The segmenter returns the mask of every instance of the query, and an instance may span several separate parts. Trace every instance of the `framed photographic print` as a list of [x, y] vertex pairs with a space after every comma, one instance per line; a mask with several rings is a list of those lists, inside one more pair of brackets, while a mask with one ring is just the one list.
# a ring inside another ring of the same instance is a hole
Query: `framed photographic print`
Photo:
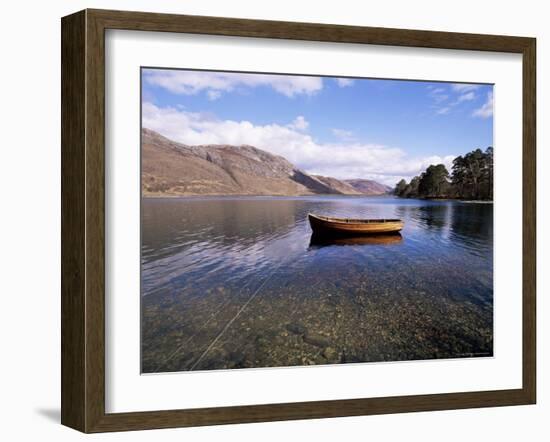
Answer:
[[535, 40], [531, 38], [96, 10], [85, 10], [62, 19], [62, 423], [85, 432], [96, 432], [529, 404], [536, 399], [535, 300], [535, 113]]

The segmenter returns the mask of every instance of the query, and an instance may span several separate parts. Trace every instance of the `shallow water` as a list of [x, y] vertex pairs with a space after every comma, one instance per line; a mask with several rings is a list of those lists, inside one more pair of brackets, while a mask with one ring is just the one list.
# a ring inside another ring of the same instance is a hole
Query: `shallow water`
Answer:
[[[493, 346], [493, 204], [398, 199], [389, 197], [309, 197], [287, 198], [267, 197], [197, 198], [143, 199], [142, 211], [142, 373], [157, 372], [425, 359], [492, 356]], [[401, 218], [406, 222], [402, 235], [362, 240], [312, 241], [307, 212], [336, 216], [364, 218]]]

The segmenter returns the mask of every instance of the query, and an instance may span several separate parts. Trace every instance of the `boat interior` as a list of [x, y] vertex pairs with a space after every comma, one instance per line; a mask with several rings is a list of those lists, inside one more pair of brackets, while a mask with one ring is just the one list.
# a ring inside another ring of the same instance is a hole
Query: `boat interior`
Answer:
[[311, 216], [317, 218], [321, 220], [332, 222], [347, 223], [360, 223], [364, 224], [373, 223], [382, 223], [399, 222], [402, 220], [398, 219], [363, 219], [343, 218], [331, 217], [309, 214]]

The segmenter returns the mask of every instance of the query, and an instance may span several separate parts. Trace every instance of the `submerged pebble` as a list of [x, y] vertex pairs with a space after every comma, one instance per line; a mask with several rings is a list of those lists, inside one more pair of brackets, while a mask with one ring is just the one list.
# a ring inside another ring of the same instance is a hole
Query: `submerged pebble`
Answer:
[[325, 337], [321, 335], [313, 333], [309, 333], [305, 334], [303, 338], [306, 343], [313, 345], [317, 347], [327, 347], [329, 344], [329, 340]]
[[297, 323], [289, 323], [291, 324], [287, 324], [286, 329], [290, 332], [297, 335], [303, 335], [307, 333], [307, 328], [301, 324]]

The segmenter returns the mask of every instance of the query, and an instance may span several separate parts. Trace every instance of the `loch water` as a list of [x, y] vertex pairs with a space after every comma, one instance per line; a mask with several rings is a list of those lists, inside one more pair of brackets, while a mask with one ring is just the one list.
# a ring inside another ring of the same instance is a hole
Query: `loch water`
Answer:
[[[414, 360], [441, 358], [487, 357], [493, 355], [493, 205], [489, 203], [404, 199], [389, 197], [220, 197], [146, 198], [142, 199], [141, 254], [141, 367], [143, 373], [201, 370]], [[314, 239], [306, 217], [308, 213], [354, 218], [400, 218], [406, 223], [401, 235], [349, 240], [319, 241]]]

